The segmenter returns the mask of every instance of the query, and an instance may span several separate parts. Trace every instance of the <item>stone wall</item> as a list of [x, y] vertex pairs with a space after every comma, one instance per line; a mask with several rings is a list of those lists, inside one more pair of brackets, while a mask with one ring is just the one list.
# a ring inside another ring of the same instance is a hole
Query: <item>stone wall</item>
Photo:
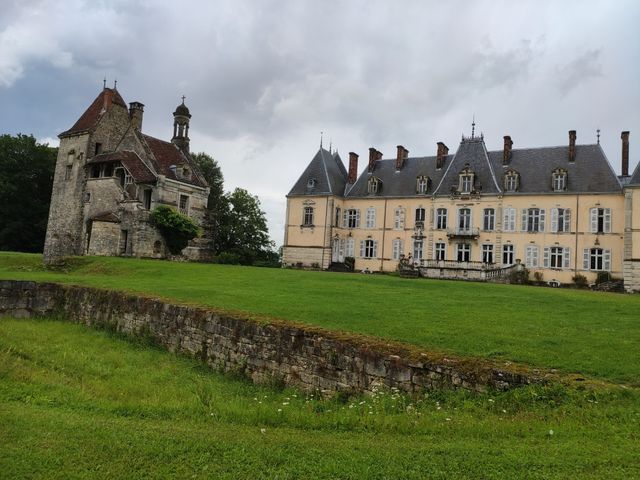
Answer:
[[367, 392], [378, 386], [395, 387], [406, 392], [440, 388], [460, 388], [481, 392], [491, 389], [503, 390], [522, 385], [544, 381], [544, 376], [518, 372], [513, 366], [486, 362], [471, 362], [424, 352], [415, 347], [385, 342], [377, 338], [324, 330], [316, 327], [295, 325], [279, 321], [257, 320], [207, 309], [169, 304], [158, 300], [99, 289], [22, 281], [0, 281], [0, 313], [20, 317], [57, 315], [78, 323], [107, 328], [130, 334], [151, 336], [156, 342], [169, 350], [194, 356], [213, 368], [225, 371], [242, 372], [257, 382], [283, 381], [288, 385], [308, 390]]

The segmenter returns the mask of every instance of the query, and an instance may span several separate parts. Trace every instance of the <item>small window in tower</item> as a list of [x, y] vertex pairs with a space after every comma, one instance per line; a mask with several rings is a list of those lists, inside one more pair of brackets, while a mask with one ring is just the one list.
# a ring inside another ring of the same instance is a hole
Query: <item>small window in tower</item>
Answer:
[[84, 195], [84, 201], [85, 203], [89, 203], [91, 199], [91, 193], [89, 192], [85, 192]]
[[111, 163], [109, 163], [104, 166], [103, 175], [105, 177], [112, 177], [113, 175], [113, 164]]
[[66, 165], [65, 174], [65, 180], [70, 180], [72, 175], [72, 170], [73, 166], [71, 165]]
[[180, 195], [179, 204], [179, 212], [185, 215], [188, 215], [189, 211], [189, 197], [186, 195]]
[[143, 195], [143, 204], [145, 209], [149, 210], [151, 209], [151, 205], [152, 191], [151, 189], [145, 189]]
[[100, 176], [100, 172], [101, 170], [100, 165], [94, 165], [91, 167], [90, 176], [92, 178], [99, 178]]
[[95, 155], [102, 153], [102, 143], [98, 143], [98, 141], [95, 145]]

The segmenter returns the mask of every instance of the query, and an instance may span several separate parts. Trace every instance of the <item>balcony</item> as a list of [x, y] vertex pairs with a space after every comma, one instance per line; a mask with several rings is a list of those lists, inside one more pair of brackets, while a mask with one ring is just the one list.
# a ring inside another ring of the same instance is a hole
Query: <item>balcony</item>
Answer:
[[456, 238], [477, 239], [480, 234], [479, 228], [457, 228], [453, 229], [447, 229], [447, 237], [450, 239]]
[[450, 279], [480, 281], [495, 281], [499, 282], [507, 279], [513, 271], [523, 267], [519, 264], [504, 267], [498, 264], [469, 261], [470, 262], [461, 262], [450, 260], [422, 260], [418, 268], [421, 276], [428, 278]]

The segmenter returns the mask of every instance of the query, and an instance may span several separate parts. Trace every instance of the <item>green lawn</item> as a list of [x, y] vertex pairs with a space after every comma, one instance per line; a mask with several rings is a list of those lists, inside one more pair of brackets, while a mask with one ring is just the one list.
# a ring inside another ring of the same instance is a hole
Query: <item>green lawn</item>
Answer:
[[475, 395], [463, 392], [439, 392], [412, 398], [385, 391], [371, 397], [323, 400], [291, 390], [279, 391], [208, 371], [194, 361], [106, 332], [64, 322], [45, 320], [17, 320], [0, 317], [0, 478], [63, 479], [85, 478], [358, 479], [460, 479], [566, 479], [615, 479], [640, 478], [640, 393], [637, 389], [613, 387], [606, 390], [584, 391], [559, 386], [522, 388], [510, 392]]
[[64, 282], [150, 294], [178, 302], [204, 305], [296, 321], [329, 328], [368, 334], [410, 343], [432, 350], [467, 356], [501, 359], [581, 374], [636, 386], [640, 385], [640, 296], [560, 289], [399, 278], [392, 276], [331, 273], [116, 258], [77, 258], [65, 272], [48, 271], [41, 266], [41, 256], [0, 252], [0, 278]]

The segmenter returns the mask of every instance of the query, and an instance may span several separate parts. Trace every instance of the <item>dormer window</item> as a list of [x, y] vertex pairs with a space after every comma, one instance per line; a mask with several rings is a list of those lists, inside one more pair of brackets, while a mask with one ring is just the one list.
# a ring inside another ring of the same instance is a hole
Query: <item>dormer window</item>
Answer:
[[552, 174], [552, 189], [555, 191], [562, 191], [566, 190], [567, 186], [567, 174], [566, 170], [562, 169], [555, 169]]
[[471, 193], [473, 189], [474, 183], [474, 172], [470, 170], [471, 169], [467, 166], [459, 173], [459, 182], [458, 191], [461, 193]]
[[382, 183], [379, 179], [375, 177], [371, 177], [368, 181], [368, 188], [367, 190], [369, 194], [376, 194], [380, 192]]
[[307, 188], [310, 189], [314, 188], [316, 185], [316, 179], [314, 178], [309, 178], [307, 182]]
[[417, 194], [425, 194], [427, 193], [429, 180], [428, 177], [424, 176], [419, 176], [417, 177], [416, 186], [416, 190]]
[[510, 192], [516, 192], [519, 187], [519, 174], [512, 170], [506, 172], [504, 179], [504, 187], [505, 191]]

